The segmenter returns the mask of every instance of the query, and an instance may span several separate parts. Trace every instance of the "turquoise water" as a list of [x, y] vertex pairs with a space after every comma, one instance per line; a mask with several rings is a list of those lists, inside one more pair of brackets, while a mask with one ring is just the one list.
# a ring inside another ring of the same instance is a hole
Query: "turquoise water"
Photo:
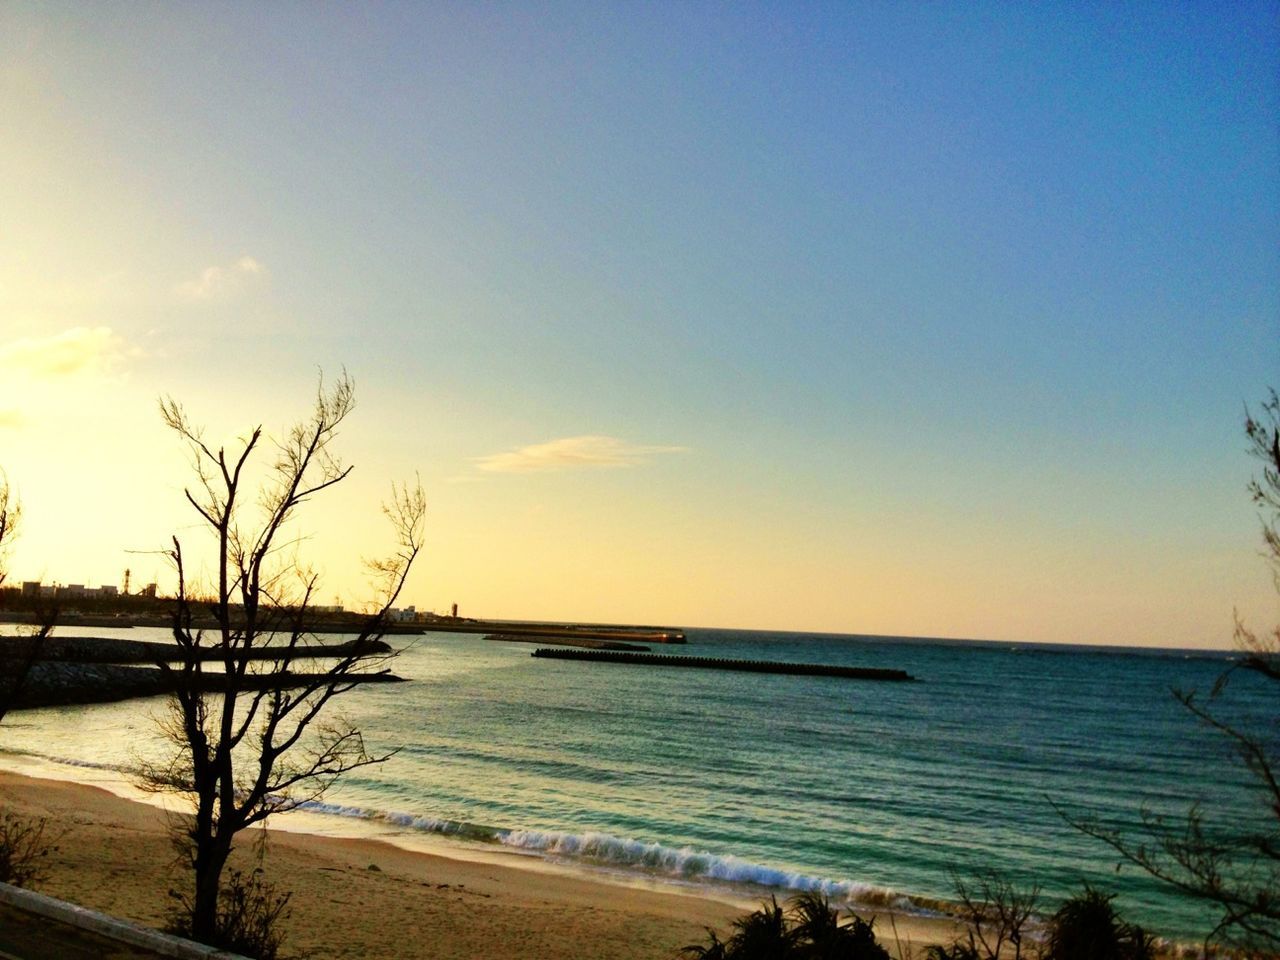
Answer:
[[[401, 748], [389, 763], [349, 774], [319, 810], [408, 831], [444, 834], [687, 883], [722, 882], [764, 884], [790, 890], [819, 886], [838, 898], [875, 904], [907, 897], [922, 905], [951, 893], [948, 870], [993, 865], [1021, 884], [1039, 883], [1049, 905], [1086, 881], [1119, 894], [1124, 913], [1170, 937], [1192, 939], [1204, 932], [1207, 916], [1129, 868], [1116, 873], [1116, 855], [1063, 822], [1054, 805], [1133, 830], [1144, 812], [1177, 816], [1198, 800], [1226, 822], [1257, 821], [1260, 802], [1253, 781], [1218, 735], [1196, 723], [1170, 694], [1173, 688], [1207, 691], [1229, 662], [1221, 655], [693, 629], [689, 644], [660, 652], [906, 669], [922, 682], [903, 684], [532, 659], [531, 646], [442, 633], [413, 639], [395, 669], [414, 683], [365, 688], [342, 699], [343, 710], [362, 728], [372, 750]], [[34, 712], [5, 727], [0, 746], [58, 761], [125, 766], [154, 749], [149, 717], [161, 704], [145, 702]], [[1276, 727], [1272, 695], [1257, 678], [1240, 673], [1222, 706], [1235, 719]]]

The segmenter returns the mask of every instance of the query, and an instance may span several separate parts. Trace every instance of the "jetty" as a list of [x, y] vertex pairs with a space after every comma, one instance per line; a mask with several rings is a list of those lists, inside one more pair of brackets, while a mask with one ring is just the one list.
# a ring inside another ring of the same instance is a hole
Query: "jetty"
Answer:
[[555, 638], [542, 635], [493, 634], [484, 638], [490, 641], [520, 643], [537, 643], [558, 646], [576, 647], [597, 650], [607, 650], [641, 652], [646, 652], [650, 650], [649, 646], [609, 639], [597, 639], [577, 637]]
[[672, 627], [650, 626], [536, 623], [524, 621], [506, 621], [439, 618], [416, 624], [427, 632], [481, 633], [504, 639], [516, 637], [537, 639], [542, 638], [549, 643], [567, 640], [599, 640], [637, 643], [686, 644], [686, 637], [683, 630]]
[[838, 677], [854, 679], [901, 682], [916, 680], [905, 671], [895, 669], [850, 667], [837, 665], [727, 659], [692, 656], [649, 654], [563, 648], [538, 648], [531, 655], [536, 658], [589, 661], [649, 666], [664, 666], [793, 675]]

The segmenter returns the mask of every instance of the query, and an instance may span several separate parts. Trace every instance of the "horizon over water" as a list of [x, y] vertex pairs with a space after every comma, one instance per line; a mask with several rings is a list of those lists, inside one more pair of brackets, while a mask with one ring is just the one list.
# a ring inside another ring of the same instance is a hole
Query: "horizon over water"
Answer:
[[[336, 703], [363, 732], [372, 753], [402, 748], [389, 762], [347, 774], [312, 812], [359, 820], [359, 829], [395, 839], [427, 834], [680, 885], [730, 885], [749, 896], [820, 889], [842, 903], [932, 908], [952, 894], [949, 872], [994, 867], [1022, 887], [1040, 884], [1047, 911], [1085, 882], [1116, 894], [1125, 916], [1173, 939], [1196, 940], [1207, 930], [1209, 914], [1130, 867], [1116, 872], [1117, 855], [1065, 823], [1055, 807], [1134, 833], [1145, 813], [1180, 818], [1194, 802], [1229, 824], [1258, 814], [1257, 785], [1223, 738], [1196, 721], [1170, 694], [1175, 689], [1207, 692], [1232, 659], [1232, 651], [701, 629], [687, 629], [687, 646], [657, 647], [662, 653], [904, 669], [921, 682], [896, 683], [533, 659], [531, 645], [440, 633], [387, 639], [407, 645], [394, 670], [414, 683], [366, 686]], [[127, 768], [159, 748], [152, 721], [162, 699], [14, 713], [0, 736], [0, 750], [45, 764], [51, 774], [77, 780], [88, 767]], [[1266, 730], [1268, 703], [1260, 679], [1239, 670], [1219, 707], [1224, 717]], [[80, 629], [59, 632], [166, 639], [166, 631]]]
[[[669, 623], [636, 624], [607, 621], [556, 619], [552, 620], [496, 618], [472, 618], [477, 622], [501, 624], [530, 624], [542, 626], [573, 626], [605, 629], [640, 630], [679, 630], [691, 633], [711, 635], [735, 633], [767, 635], [778, 638], [799, 637], [840, 640], [869, 640], [879, 642], [900, 642], [910, 644], [947, 644], [1008, 647], [1034, 647], [1038, 649], [1058, 649], [1062, 652], [1082, 651], [1168, 654], [1201, 653], [1231, 659], [1240, 656], [1240, 650], [1232, 645], [1222, 646], [1100, 643], [1094, 642], [1041, 640], [1032, 638], [998, 639], [975, 637], [894, 634], [724, 626], [680, 626]], [[669, 649], [680, 650], [678, 643]]]

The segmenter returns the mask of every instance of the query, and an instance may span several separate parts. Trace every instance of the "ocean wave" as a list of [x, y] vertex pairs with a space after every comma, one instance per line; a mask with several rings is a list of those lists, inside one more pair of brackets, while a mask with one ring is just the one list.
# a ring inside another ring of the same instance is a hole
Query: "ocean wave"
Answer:
[[636, 870], [650, 876], [688, 882], [707, 882], [761, 887], [794, 893], [817, 891], [838, 902], [921, 912], [936, 912], [942, 905], [909, 897], [895, 890], [845, 879], [837, 880], [752, 862], [732, 855], [721, 855], [687, 846], [677, 848], [596, 831], [581, 833], [498, 828], [456, 820], [316, 801], [303, 804], [300, 810], [385, 823], [396, 827], [484, 843], [493, 843], [519, 851], [614, 868]]
[[10, 755], [45, 761], [57, 765], [99, 770], [132, 776], [137, 773], [137, 768], [128, 764], [96, 761], [52, 755], [32, 750], [27, 750], [16, 748], [6, 748], [2, 752]]
[[646, 871], [685, 880], [702, 880], [760, 886], [798, 892], [820, 892], [834, 899], [876, 904], [909, 903], [909, 899], [892, 890], [854, 881], [825, 878], [748, 861], [732, 855], [720, 855], [687, 846], [676, 848], [600, 832], [575, 833], [523, 830], [500, 831], [498, 839], [503, 845], [559, 857], [578, 858], [610, 865], [641, 868]]
[[321, 801], [308, 801], [300, 805], [298, 809], [324, 815], [346, 817], [368, 821], [384, 823], [399, 828], [481, 842], [498, 842], [502, 831], [494, 828], [467, 822], [403, 812], [332, 803]]

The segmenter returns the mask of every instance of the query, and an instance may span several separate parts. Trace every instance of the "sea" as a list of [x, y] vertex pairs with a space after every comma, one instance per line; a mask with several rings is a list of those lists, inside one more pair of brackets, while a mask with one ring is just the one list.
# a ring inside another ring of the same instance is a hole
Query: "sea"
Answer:
[[[903, 683], [532, 658], [533, 646], [447, 632], [390, 638], [404, 647], [393, 668], [410, 683], [361, 686], [334, 703], [363, 733], [370, 752], [395, 752], [385, 763], [351, 772], [306, 811], [278, 818], [323, 833], [380, 837], [408, 846], [442, 847], [461, 856], [495, 854], [626, 883], [667, 886], [748, 900], [819, 890], [867, 914], [887, 906], [931, 914], [954, 896], [954, 879], [992, 868], [1023, 889], [1038, 886], [1045, 911], [1087, 884], [1115, 895], [1121, 913], [1166, 938], [1195, 943], [1212, 925], [1212, 913], [1127, 864], [1109, 847], [1069, 822], [1086, 817], [1139, 843], [1153, 817], [1177, 825], [1196, 804], [1209, 824], [1236, 830], [1269, 817], [1258, 782], [1224, 736], [1192, 716], [1173, 691], [1206, 696], [1238, 659], [1232, 653], [693, 628], [685, 645], [654, 648], [666, 654], [902, 669], [917, 679]], [[0, 730], [0, 764], [22, 772], [120, 787], [126, 793], [133, 769], [167, 749], [156, 728], [165, 699], [11, 713]], [[1275, 694], [1261, 677], [1236, 669], [1213, 709], [1229, 721], [1277, 738]], [[165, 640], [165, 630], [67, 629], [61, 633]]]

